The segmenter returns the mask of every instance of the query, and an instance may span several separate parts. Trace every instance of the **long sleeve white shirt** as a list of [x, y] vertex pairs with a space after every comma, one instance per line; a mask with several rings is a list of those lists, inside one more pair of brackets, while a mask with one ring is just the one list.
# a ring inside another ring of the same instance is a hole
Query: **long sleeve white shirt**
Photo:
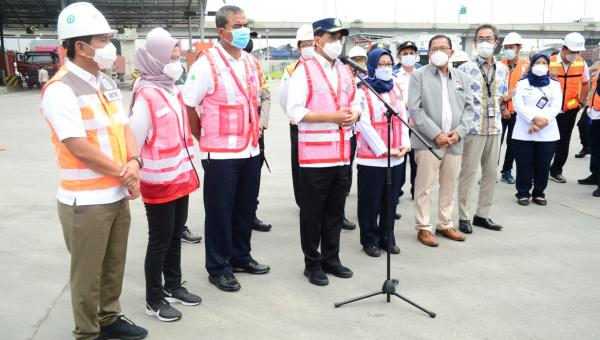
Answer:
[[[555, 141], [561, 138], [556, 120], [557, 113], [561, 112], [562, 100], [562, 91], [559, 82], [554, 80], [550, 81], [549, 85], [540, 88], [531, 86], [528, 79], [526, 78], [518, 81], [513, 99], [513, 104], [517, 115], [512, 137], [513, 139], [527, 141]], [[537, 132], [529, 133], [528, 130], [531, 127], [533, 118], [537, 116], [541, 116], [548, 119], [548, 125]], [[540, 109], [537, 105], [542, 97], [547, 97], [548, 101], [544, 107]]]

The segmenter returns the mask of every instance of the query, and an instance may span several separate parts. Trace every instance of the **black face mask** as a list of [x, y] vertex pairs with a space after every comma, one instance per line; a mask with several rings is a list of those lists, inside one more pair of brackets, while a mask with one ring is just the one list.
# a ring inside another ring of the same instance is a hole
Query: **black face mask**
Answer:
[[460, 62], [453, 62], [452, 65], [454, 68], [457, 68], [461, 65], [465, 63], [466, 62], [462, 62], [462, 61]]
[[251, 53], [253, 50], [253, 41], [251, 38], [248, 42], [248, 43], [244, 49], [242, 49], [248, 53]]

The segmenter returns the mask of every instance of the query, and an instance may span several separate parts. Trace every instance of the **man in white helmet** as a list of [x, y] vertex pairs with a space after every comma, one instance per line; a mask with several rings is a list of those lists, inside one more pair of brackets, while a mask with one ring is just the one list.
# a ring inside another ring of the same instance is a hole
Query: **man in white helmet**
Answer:
[[104, 17], [91, 3], [79, 2], [65, 7], [58, 17], [58, 37], [67, 51], [66, 63], [46, 85], [42, 92], [42, 113], [51, 130], [51, 139], [54, 145], [61, 178], [57, 196], [58, 213], [67, 247], [71, 255], [70, 272], [71, 299], [75, 326], [73, 333], [76, 339], [143, 339], [147, 334], [146, 330], [134, 324], [121, 314], [119, 298], [121, 294], [130, 221], [129, 201], [139, 196], [139, 171], [142, 166], [122, 103], [122, 96], [115, 83], [100, 70], [111, 67], [116, 58], [116, 49], [110, 41], [112, 31]]
[[[311, 24], [305, 24], [298, 28], [296, 36], [296, 50], [300, 55], [300, 59], [292, 63], [285, 68], [281, 79], [281, 83], [279, 93], [279, 101], [284, 113], [286, 112], [287, 107], [287, 103], [289, 79], [302, 59], [306, 58], [313, 57], [315, 53], [313, 29]], [[295, 201], [298, 207], [300, 206], [299, 195], [299, 170], [298, 153], [298, 126], [290, 119], [290, 125], [291, 163], [293, 188]]]
[[500, 147], [502, 145], [505, 135], [507, 144], [503, 164], [501, 171], [501, 178], [502, 182], [513, 185], [515, 181], [512, 175], [512, 168], [514, 161], [514, 156], [512, 146], [512, 134], [516, 119], [516, 115], [512, 100], [516, 87], [518, 81], [523, 78], [529, 68], [529, 61], [525, 59], [521, 59], [519, 56], [523, 43], [521, 36], [515, 32], [509, 32], [502, 42], [503, 49], [501, 62], [507, 66], [509, 70], [508, 89], [508, 93], [501, 98], [502, 131]]
[[553, 162], [550, 168], [550, 179], [559, 183], [566, 183], [566, 179], [562, 174], [564, 166], [568, 157], [569, 147], [572, 131], [574, 127], [578, 112], [581, 107], [585, 105], [590, 86], [590, 76], [587, 64], [580, 55], [585, 49], [585, 39], [580, 33], [572, 32], [565, 36], [560, 53], [551, 57], [549, 67], [550, 76], [556, 78], [561, 84], [561, 88], [563, 93], [562, 104], [562, 109], [556, 118], [559, 127], [560, 139], [557, 143]]
[[[360, 46], [355, 46], [350, 49], [349, 53], [349, 57], [358, 64], [366, 68], [367, 54], [365, 50], [365, 49]], [[361, 72], [357, 70], [353, 70], [355, 74], [362, 74]]]

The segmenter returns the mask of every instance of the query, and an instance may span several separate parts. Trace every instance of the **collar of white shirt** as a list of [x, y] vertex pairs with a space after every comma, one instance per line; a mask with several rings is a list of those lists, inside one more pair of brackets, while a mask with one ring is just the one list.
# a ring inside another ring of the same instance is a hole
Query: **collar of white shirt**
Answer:
[[100, 88], [101, 76], [100, 72], [95, 76], [80, 67], [71, 61], [67, 57], [65, 65], [68, 70], [92, 86], [94, 89], [99, 90]]
[[216, 43], [215, 46], [217, 48], [221, 50], [227, 58], [230, 63], [233, 62], [241, 62], [242, 60], [242, 55], [240, 55], [240, 59], [236, 59], [226, 50], [223, 47], [220, 43]]
[[331, 62], [321, 55], [317, 53], [315, 55], [316, 60], [321, 64], [321, 66], [326, 70], [331, 69], [339, 62], [341, 62], [337, 59], [335, 59], [333, 66], [332, 66]]

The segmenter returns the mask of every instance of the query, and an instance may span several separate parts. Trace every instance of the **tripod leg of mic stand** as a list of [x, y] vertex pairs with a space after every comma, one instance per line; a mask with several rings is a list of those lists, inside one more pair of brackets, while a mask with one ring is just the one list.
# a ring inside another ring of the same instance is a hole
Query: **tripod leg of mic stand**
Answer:
[[378, 291], [373, 293], [362, 296], [355, 298], [350, 299], [342, 302], [335, 303], [334, 306], [336, 308], [340, 307], [346, 304], [352, 303], [357, 301], [369, 298], [377, 295], [384, 294], [382, 291]]
[[426, 313], [432, 318], [434, 318], [436, 317], [436, 313], [428, 311], [428, 310], [415, 303], [399, 294], [394, 292], [392, 294], [401, 299], [412, 305], [417, 308]]

